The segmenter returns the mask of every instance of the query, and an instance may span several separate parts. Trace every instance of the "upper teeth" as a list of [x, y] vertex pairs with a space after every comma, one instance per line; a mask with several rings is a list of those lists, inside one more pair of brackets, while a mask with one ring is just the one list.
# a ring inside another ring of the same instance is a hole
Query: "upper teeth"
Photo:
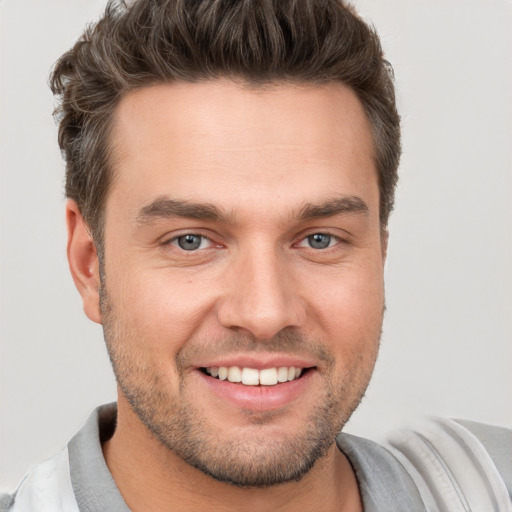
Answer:
[[301, 375], [302, 368], [294, 367], [276, 367], [259, 370], [247, 367], [241, 368], [236, 365], [231, 367], [210, 367], [206, 368], [207, 373], [213, 377], [217, 377], [221, 380], [227, 380], [234, 383], [241, 383], [245, 385], [262, 385], [271, 386], [276, 384], [294, 380]]

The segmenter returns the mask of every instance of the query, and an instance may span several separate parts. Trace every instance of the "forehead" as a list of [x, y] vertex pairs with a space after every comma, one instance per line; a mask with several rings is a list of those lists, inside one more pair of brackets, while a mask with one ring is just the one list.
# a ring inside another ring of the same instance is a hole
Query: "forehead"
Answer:
[[[209, 203], [239, 202], [242, 207], [248, 200], [265, 201], [270, 189], [277, 195], [286, 196], [290, 202], [299, 201], [305, 194], [325, 196], [327, 189], [338, 195], [361, 195], [364, 188], [376, 189], [377, 180], [374, 162], [374, 151], [369, 124], [360, 102], [352, 91], [341, 84], [314, 86], [280, 84], [255, 89], [226, 80], [215, 82], [158, 84], [129, 93], [122, 99], [115, 112], [112, 132], [114, 181], [111, 193], [141, 204], [162, 195], [201, 202], [207, 197]], [[324, 200], [326, 197], [309, 197], [313, 200]]]

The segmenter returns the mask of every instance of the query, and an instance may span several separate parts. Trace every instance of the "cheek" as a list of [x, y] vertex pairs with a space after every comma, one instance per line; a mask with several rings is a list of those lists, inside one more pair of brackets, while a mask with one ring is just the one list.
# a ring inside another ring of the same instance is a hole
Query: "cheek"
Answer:
[[331, 351], [336, 361], [336, 372], [339, 387], [344, 388], [349, 395], [359, 396], [366, 386], [371, 376], [378, 353], [382, 325], [384, 302], [384, 289], [381, 267], [377, 264], [373, 266], [353, 267], [350, 272], [345, 268], [323, 280], [324, 287], [315, 286], [310, 288], [311, 296], [316, 298], [310, 303], [309, 308], [315, 336], [323, 340]]
[[208, 313], [213, 299], [208, 292], [209, 286], [204, 286], [197, 280], [161, 269], [160, 271], [140, 271], [118, 279], [117, 286], [108, 278], [108, 290], [118, 321], [122, 322], [124, 328], [137, 333], [136, 343], [144, 343], [149, 350], [165, 351], [175, 350], [188, 341], [194, 335], [200, 323]]
[[306, 294], [309, 298], [311, 314], [315, 316], [321, 325], [331, 332], [334, 337], [337, 332], [339, 338], [356, 344], [358, 339], [378, 336], [380, 332], [384, 305], [384, 288], [382, 267], [376, 264], [371, 266], [343, 268], [338, 271], [327, 273], [320, 278], [315, 279], [315, 286], [309, 286]]

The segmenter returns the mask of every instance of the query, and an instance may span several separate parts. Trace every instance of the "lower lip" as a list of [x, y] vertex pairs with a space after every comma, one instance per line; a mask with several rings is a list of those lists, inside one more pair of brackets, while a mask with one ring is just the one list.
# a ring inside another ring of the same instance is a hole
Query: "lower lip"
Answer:
[[256, 411], [271, 411], [286, 406], [299, 398], [306, 390], [316, 372], [315, 370], [310, 369], [302, 376], [296, 380], [283, 383], [279, 383], [273, 386], [248, 386], [238, 383], [232, 383], [227, 380], [222, 380], [208, 376], [198, 370], [197, 371], [202, 381], [220, 398], [231, 403], [239, 408]]

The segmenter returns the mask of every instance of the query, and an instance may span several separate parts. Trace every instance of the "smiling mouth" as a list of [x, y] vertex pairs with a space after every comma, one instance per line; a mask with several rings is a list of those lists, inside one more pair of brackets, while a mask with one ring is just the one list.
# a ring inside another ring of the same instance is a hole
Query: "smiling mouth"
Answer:
[[199, 368], [202, 372], [210, 377], [220, 380], [226, 380], [232, 383], [236, 383], [248, 386], [271, 386], [296, 380], [313, 368], [287, 367], [273, 367], [260, 370], [246, 367], [231, 366], [229, 367], [222, 366], [220, 367], [215, 367]]

